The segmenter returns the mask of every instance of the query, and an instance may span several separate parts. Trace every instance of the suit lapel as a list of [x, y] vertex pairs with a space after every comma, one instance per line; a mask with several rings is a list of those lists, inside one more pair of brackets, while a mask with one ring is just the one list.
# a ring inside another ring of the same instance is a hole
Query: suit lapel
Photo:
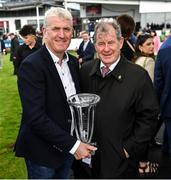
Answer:
[[92, 71], [91, 69], [89, 76], [90, 75], [92, 80], [93, 90], [94, 92], [99, 91], [105, 87], [106, 83], [109, 83], [110, 80], [113, 76], [113, 80], [115, 80], [120, 83], [124, 80], [125, 74], [125, 69], [127, 61], [124, 57], [121, 56], [121, 58], [119, 62], [113, 71], [110, 73], [104, 78], [102, 78], [100, 68], [100, 60], [97, 59], [92, 67]]
[[93, 66], [92, 64], [92, 68], [89, 75], [90, 76], [91, 76], [90, 80], [91, 79], [92, 88], [91, 90], [95, 93], [96, 93], [105, 86], [105, 82], [106, 82], [102, 77], [100, 69], [100, 61], [99, 59], [95, 60]]
[[75, 84], [76, 92], [78, 93], [80, 90], [79, 81], [78, 72], [76, 70], [76, 65], [73, 61], [71, 56], [68, 54], [69, 55], [69, 59], [68, 64], [72, 78]]

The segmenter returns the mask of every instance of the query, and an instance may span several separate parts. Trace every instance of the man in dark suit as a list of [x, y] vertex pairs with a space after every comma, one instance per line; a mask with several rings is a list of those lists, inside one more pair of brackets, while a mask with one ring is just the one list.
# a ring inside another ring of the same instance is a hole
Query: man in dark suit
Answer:
[[69, 107], [67, 101], [67, 97], [76, 93], [79, 92], [79, 88], [78, 69], [79, 65], [77, 59], [65, 52], [69, 45], [71, 40], [73, 27], [72, 17], [69, 11], [62, 8], [51, 8], [46, 12], [43, 32], [45, 45], [37, 51], [28, 56], [21, 64], [18, 75], [18, 85], [23, 111], [19, 134], [15, 146], [16, 156], [24, 157], [26, 163], [28, 174], [28, 178], [35, 179], [50, 179], [54, 178], [59, 179], [67, 178], [73, 161], [73, 156], [77, 159], [85, 158], [90, 156], [91, 151], [95, 150], [97, 148], [81, 142], [74, 137], [70, 135], [71, 116]]
[[159, 50], [156, 61], [154, 75], [154, 86], [158, 96], [158, 98], [160, 105], [160, 119], [164, 121], [165, 127], [164, 137], [163, 144], [163, 151], [171, 156], [171, 109], [170, 111], [171, 105], [171, 61], [171, 46], [166, 45], [168, 46]]
[[16, 75], [17, 73], [16, 57], [16, 54], [19, 47], [19, 42], [18, 37], [13, 33], [11, 33], [9, 34], [11, 41], [10, 56], [10, 61], [14, 62], [13, 63], [14, 69], [14, 73], [12, 74]]
[[171, 36], [170, 34], [167, 38], [162, 44], [160, 48], [160, 50], [168, 47], [171, 46]]
[[111, 22], [104, 22], [102, 21], [96, 25], [95, 32], [95, 46], [99, 59], [90, 62], [84, 63], [80, 71], [81, 83], [83, 92], [95, 93], [99, 95], [101, 99], [96, 108], [95, 115], [94, 137], [93, 142], [97, 142], [97, 150], [92, 158], [92, 170], [93, 178], [103, 178], [107, 179], [114, 178], [135, 178], [136, 176], [138, 159], [142, 153], [146, 150], [147, 145], [153, 135], [154, 129], [158, 114], [158, 105], [152, 82], [147, 72], [142, 68], [126, 60], [120, 53], [123, 43], [119, 26], [117, 25], [115, 21]]
[[3, 40], [3, 38], [2, 40], [0, 35], [0, 69], [2, 69], [2, 55], [5, 51], [5, 44]]
[[18, 72], [18, 68], [19, 69], [22, 62], [25, 58], [36, 51], [43, 46], [41, 45], [43, 44], [39, 44], [38, 40], [37, 42], [36, 32], [34, 28], [32, 27], [34, 26], [29, 25], [25, 25], [20, 29], [19, 33], [21, 36], [24, 42], [25, 43], [20, 46], [19, 47], [16, 53], [16, 57], [15, 61], [16, 67], [16, 72]]
[[81, 36], [83, 39], [83, 40], [80, 45], [78, 50], [77, 51], [79, 63], [81, 64], [90, 60], [93, 60], [94, 59], [95, 49], [93, 44], [90, 39], [89, 34], [85, 31], [84, 30], [81, 34]]

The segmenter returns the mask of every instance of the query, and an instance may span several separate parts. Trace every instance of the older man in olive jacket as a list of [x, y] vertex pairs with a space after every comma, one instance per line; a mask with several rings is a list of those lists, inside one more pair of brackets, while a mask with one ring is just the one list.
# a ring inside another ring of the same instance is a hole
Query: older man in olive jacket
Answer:
[[92, 166], [93, 178], [135, 178], [131, 172], [136, 172], [134, 160], [138, 161], [138, 157], [143, 153], [154, 132], [154, 128], [156, 123], [159, 108], [151, 80], [147, 72], [139, 66], [127, 61], [124, 57], [120, 55], [120, 50], [123, 44], [123, 39], [121, 36], [120, 30], [118, 26], [115, 22], [105, 22], [101, 21], [96, 27], [95, 32], [95, 46], [99, 59], [85, 63], [82, 67], [80, 72], [83, 92], [95, 93], [99, 95], [101, 99], [96, 108], [95, 117], [95, 125], [93, 142], [97, 142], [98, 149], [92, 157]]

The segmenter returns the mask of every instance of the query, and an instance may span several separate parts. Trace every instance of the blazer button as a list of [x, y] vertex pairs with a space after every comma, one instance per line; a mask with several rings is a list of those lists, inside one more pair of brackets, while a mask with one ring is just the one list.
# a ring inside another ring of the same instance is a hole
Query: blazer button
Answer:
[[70, 119], [68, 119], [68, 123], [71, 123], [73, 121]]
[[53, 148], [58, 149], [55, 144], [54, 146], [53, 144]]
[[59, 151], [62, 152], [63, 152], [62, 149], [58, 148]]

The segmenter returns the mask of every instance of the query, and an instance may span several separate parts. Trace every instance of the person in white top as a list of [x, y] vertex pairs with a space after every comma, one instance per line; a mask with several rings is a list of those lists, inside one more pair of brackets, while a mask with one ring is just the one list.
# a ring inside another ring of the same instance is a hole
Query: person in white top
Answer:
[[[135, 49], [136, 58], [135, 59], [135, 64], [137, 64], [144, 68], [148, 73], [153, 83], [154, 77], [154, 69], [155, 65], [154, 54], [154, 43], [153, 38], [149, 33], [145, 33], [140, 35], [139, 35], [136, 42]], [[154, 175], [158, 172], [158, 168], [159, 164], [155, 162], [152, 162], [148, 161], [147, 155], [148, 153], [148, 148], [147, 146], [146, 152], [140, 157], [139, 168], [139, 172], [142, 177], [144, 176], [144, 177], [148, 178], [151, 176], [149, 175]], [[152, 138], [151, 142], [153, 140]]]
[[137, 41], [135, 47], [135, 64], [137, 64], [143, 67], [148, 73], [152, 81], [153, 81], [154, 77], [154, 68], [155, 64], [154, 57], [154, 45], [153, 38], [150, 34], [146, 33], [138, 36]]

